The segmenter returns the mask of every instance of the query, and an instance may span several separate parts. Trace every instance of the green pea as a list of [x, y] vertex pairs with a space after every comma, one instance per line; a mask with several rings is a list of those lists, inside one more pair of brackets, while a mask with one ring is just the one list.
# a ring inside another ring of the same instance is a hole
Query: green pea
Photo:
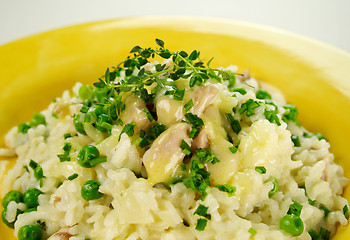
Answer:
[[34, 113], [33, 117], [32, 118], [29, 123], [30, 128], [31, 127], [35, 127], [41, 124], [44, 124], [45, 126], [46, 122], [44, 115], [43, 115], [40, 113]]
[[78, 114], [74, 116], [73, 122], [76, 129], [78, 133], [85, 135], [86, 135], [86, 134], [83, 123], [81, 120], [81, 114]]
[[87, 85], [84, 85], [80, 87], [78, 93], [79, 97], [83, 100], [90, 100], [94, 98], [94, 90], [91, 86]]
[[42, 238], [43, 232], [39, 225], [26, 225], [22, 227], [21, 227], [18, 232], [18, 239], [21, 240], [41, 240]]
[[14, 228], [14, 225], [16, 221], [19, 214], [24, 213], [21, 210], [17, 209], [15, 220], [12, 222], [8, 222], [6, 218], [7, 210], [8, 209], [4, 209], [1, 215], [2, 220], [6, 226], [11, 227], [9, 228]]
[[6, 209], [8, 204], [10, 203], [8, 202], [15, 201], [17, 203], [23, 202], [23, 194], [20, 192], [16, 190], [12, 190], [8, 192], [4, 197], [2, 202], [2, 206]]
[[43, 193], [39, 190], [35, 188], [31, 188], [26, 191], [25, 190], [24, 197], [24, 203], [30, 208], [37, 207], [39, 205], [38, 200], [38, 196]]
[[293, 214], [289, 215], [289, 214], [285, 216], [280, 220], [280, 229], [281, 229], [290, 234], [293, 236], [297, 236], [301, 235], [304, 229], [304, 225], [300, 217], [297, 216]]
[[85, 145], [80, 151], [77, 157], [77, 161], [82, 167], [89, 168], [93, 167], [100, 163], [104, 162], [108, 159], [104, 156], [105, 157], [100, 157], [99, 151], [95, 146], [89, 145]]
[[93, 180], [89, 180], [82, 186], [81, 191], [81, 195], [84, 199], [88, 201], [89, 200], [94, 200], [102, 197], [104, 195], [98, 191], [101, 184], [97, 181]]

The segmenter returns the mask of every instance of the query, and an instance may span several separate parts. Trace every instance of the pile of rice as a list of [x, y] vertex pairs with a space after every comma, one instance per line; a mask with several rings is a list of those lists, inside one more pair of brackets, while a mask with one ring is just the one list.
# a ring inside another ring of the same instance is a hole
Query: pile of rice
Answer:
[[[117, 239], [123, 240], [152, 239], [243, 239], [311, 239], [310, 230], [318, 232], [322, 228], [334, 234], [337, 224], [347, 225], [348, 221], [342, 209], [349, 204], [341, 195], [347, 183], [341, 167], [334, 163], [334, 156], [329, 151], [330, 144], [320, 135], [310, 133], [296, 122], [282, 118], [288, 110], [285, 99], [278, 90], [251, 77], [236, 81], [230, 92], [227, 84], [209, 81], [200, 86], [184, 87], [187, 91], [182, 101], [173, 100], [173, 95], [158, 95], [153, 102], [157, 118], [151, 122], [142, 108], [148, 108], [137, 95], [130, 94], [124, 99], [125, 109], [121, 118], [124, 123], [136, 122], [135, 133], [156, 123], [162, 124], [167, 128], [159, 137], [165, 141], [154, 141], [149, 147], [141, 148], [135, 144], [135, 137], [122, 133], [123, 125], [115, 123], [108, 137], [94, 128], [86, 129], [86, 135], [78, 133], [73, 122], [73, 116], [78, 114], [82, 106], [79, 91], [82, 84], [76, 84], [72, 93], [66, 91], [41, 113], [45, 117], [46, 123], [30, 128], [27, 133], [19, 133], [16, 126], [5, 136], [9, 152], [14, 151], [18, 158], [14, 166], [5, 177], [2, 187], [2, 196], [12, 189], [24, 192], [30, 188], [38, 188], [43, 194], [39, 194], [39, 205], [36, 211], [20, 214], [15, 224], [15, 235], [22, 226], [44, 222], [44, 239], [49, 238], [59, 231], [68, 233], [69, 238], [54, 238], [75, 240], [92, 239], [100, 240]], [[204, 199], [199, 198], [198, 193], [180, 181], [170, 184], [165, 184], [179, 176], [178, 162], [169, 170], [162, 159], [171, 154], [185, 158], [179, 145], [186, 127], [183, 105], [193, 98], [194, 105], [189, 111], [203, 119], [204, 125], [197, 141], [185, 138], [192, 148], [209, 147], [220, 162], [205, 167], [210, 173], [212, 187]], [[300, 215], [305, 229], [300, 236], [294, 237], [280, 228], [280, 221], [295, 201], [303, 205]], [[91, 168], [83, 168], [75, 161], [80, 149], [87, 144], [94, 145], [107, 160]], [[252, 115], [236, 111], [233, 115], [242, 128], [232, 143], [227, 139], [227, 133], [234, 135], [225, 114], [239, 108], [250, 99], [259, 103]], [[92, 179], [101, 183], [99, 190], [103, 195], [100, 199], [87, 201], [82, 198], [81, 189], [84, 183]], [[208, 207], [208, 217], [204, 231], [196, 230], [197, 220], [202, 217], [194, 213], [200, 204]], [[10, 223], [15, 217], [17, 209], [25, 210], [26, 206], [22, 203], [11, 202], [7, 208], [7, 219]], [[42, 167], [44, 178], [40, 181], [34, 177], [33, 170], [29, 166], [31, 159]], [[71, 144], [70, 161], [61, 162], [57, 155], [64, 153], [62, 148], [66, 142]], [[264, 114], [266, 109], [276, 110], [279, 123], [268, 120]], [[233, 195], [215, 187], [219, 183], [236, 187]], [[262, 89], [266, 89], [273, 99], [258, 99], [256, 93]], [[277, 180], [278, 188], [275, 194], [269, 197], [269, 192], [275, 187], [272, 179]], [[291, 135], [299, 137], [300, 145], [294, 146]], [[267, 170], [265, 174], [255, 169], [261, 165]], [[228, 148], [235, 145], [238, 150], [234, 153]], [[77, 174], [78, 178], [67, 180], [73, 174]], [[66, 139], [63, 137], [67, 132], [73, 136]], [[147, 68], [152, 71], [154, 64], [148, 64]]]

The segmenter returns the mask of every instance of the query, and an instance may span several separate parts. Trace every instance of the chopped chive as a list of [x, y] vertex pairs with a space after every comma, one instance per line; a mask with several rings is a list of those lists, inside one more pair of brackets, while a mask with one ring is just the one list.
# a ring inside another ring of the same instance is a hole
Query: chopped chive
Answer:
[[321, 234], [320, 236], [315, 230], [312, 229], [308, 231], [309, 234], [312, 240], [322, 240]]
[[242, 104], [239, 110], [239, 114], [247, 113], [246, 114], [246, 116], [249, 117], [255, 114], [255, 113], [254, 109], [260, 106], [259, 102], [257, 101], [252, 100], [254, 99], [248, 99], [247, 101]]
[[274, 123], [276, 123], [279, 127], [281, 124], [277, 115], [275, 111], [270, 109], [266, 108], [264, 112], [264, 115], [269, 122]]
[[273, 184], [273, 188], [269, 191], [268, 195], [270, 199], [277, 191], [278, 191], [279, 187], [277, 180], [275, 177], [271, 177], [265, 182], [272, 182]]
[[251, 228], [247, 231], [253, 236], [255, 236], [257, 232], [255, 229]]
[[229, 197], [234, 196], [234, 194], [236, 190], [237, 189], [233, 186], [228, 184], [224, 184], [222, 185], [215, 185], [215, 187], [219, 189], [219, 190], [227, 193]]
[[175, 92], [175, 90], [168, 90], [163, 94], [166, 95], [173, 95]]
[[18, 128], [18, 133], [23, 133], [23, 134], [27, 133], [30, 128], [31, 128], [29, 124], [25, 123], [23, 123], [19, 125]]
[[238, 148], [237, 147], [233, 145], [234, 146], [229, 147], [229, 149], [232, 153], [236, 153], [238, 150]]
[[237, 92], [241, 94], [242, 95], [244, 95], [248, 92], [243, 88], [236, 88], [234, 89], [230, 89], [230, 92]]
[[180, 146], [180, 149], [181, 147], [183, 153], [185, 153], [188, 157], [191, 153], [191, 148], [183, 139]]
[[34, 170], [38, 165], [35, 161], [31, 160], [30, 159], [29, 166]]
[[324, 217], [328, 217], [328, 216], [331, 211], [327, 208], [323, 206], [321, 206], [318, 208], [322, 210], [323, 212], [324, 210]]
[[188, 112], [194, 105], [193, 101], [192, 100], [191, 98], [184, 106], [185, 111]]
[[330, 236], [330, 232], [326, 229], [322, 227], [320, 229], [320, 234], [323, 240], [329, 240]]
[[52, 117], [56, 118], [57, 119], [58, 119], [58, 115], [54, 113], [52, 113]]
[[294, 144], [295, 147], [300, 147], [301, 146], [299, 137], [296, 135], [291, 135], [291, 139]]
[[293, 214], [299, 217], [301, 213], [301, 211], [303, 207], [303, 205], [296, 201], [293, 201], [293, 204], [290, 205], [287, 214]]
[[261, 89], [257, 91], [256, 94], [256, 98], [261, 99], [272, 99], [271, 95], [265, 90]]
[[195, 216], [196, 214], [200, 216], [205, 217], [207, 213], [208, 207], [204, 206], [205, 205], [200, 204], [197, 208], [195, 212], [194, 213]]
[[233, 114], [227, 113], [225, 115], [227, 120], [228, 120], [230, 124], [233, 131], [237, 134], [241, 131], [241, 127], [238, 120], [234, 119], [232, 115]]
[[44, 115], [43, 115], [40, 113], [34, 113], [33, 117], [32, 118], [29, 123], [30, 128], [31, 127], [35, 127], [42, 124], [45, 125], [46, 125], [46, 121]]
[[181, 90], [180, 89], [176, 89], [175, 93], [174, 94], [174, 100], [182, 101], [185, 93], [185, 89]]
[[299, 114], [298, 109], [297, 110], [296, 106], [288, 104], [282, 107], [286, 110], [282, 117], [282, 120], [287, 123], [290, 121], [295, 122], [298, 126], [299, 122], [298, 124], [297, 118]]
[[263, 166], [257, 166], [255, 167], [255, 171], [256, 171], [261, 174], [265, 174], [266, 172], [266, 168]]
[[89, 107], [85, 105], [83, 105], [80, 110], [81, 113], [87, 113], [90, 108], [91, 107]]
[[201, 218], [197, 220], [196, 228], [194, 228], [198, 231], [203, 231], [205, 228], [207, 224], [207, 221], [209, 220], [202, 218]]
[[73, 174], [68, 177], [68, 180], [72, 181], [73, 180], [77, 178], [78, 176], [78, 174], [76, 173]]
[[71, 160], [69, 156], [63, 154], [60, 154], [56, 156], [60, 159], [60, 162], [70, 161]]
[[349, 219], [349, 210], [348, 205], [344, 205], [343, 209], [343, 213], [346, 219]]
[[69, 133], [65, 133], [67, 134], [64, 134], [64, 139], [71, 138], [73, 136]]
[[152, 122], [154, 119], [152, 115], [149, 110], [145, 109], [143, 109], [143, 112], [146, 113], [147, 117], [150, 122]]
[[134, 135], [134, 131], [135, 123], [131, 122], [133, 123], [130, 123], [124, 126], [124, 127], [121, 132], [119, 136], [118, 141], [120, 141], [121, 136], [124, 132], [125, 133], [130, 137]]

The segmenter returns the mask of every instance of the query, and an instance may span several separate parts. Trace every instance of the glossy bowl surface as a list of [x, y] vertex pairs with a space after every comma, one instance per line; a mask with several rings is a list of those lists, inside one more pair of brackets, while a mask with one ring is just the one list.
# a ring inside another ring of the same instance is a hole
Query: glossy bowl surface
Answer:
[[[79, 25], [51, 31], [24, 38], [0, 47], [0, 145], [4, 145], [3, 136], [13, 126], [29, 120], [33, 112], [45, 109], [52, 99], [62, 94], [63, 90], [71, 88], [75, 82], [92, 83], [105, 72], [106, 66], [115, 66], [124, 59], [134, 45], [155, 46], [155, 37], [164, 40], [166, 47], [173, 50], [185, 50], [189, 52], [194, 49], [201, 50], [201, 56], [208, 60], [214, 56], [212, 67], [237, 65], [240, 70], [250, 69], [253, 77], [275, 85], [284, 93], [289, 103], [297, 105], [300, 113], [299, 120], [310, 131], [323, 133], [330, 142], [337, 162], [344, 167], [345, 175], [350, 179], [350, 156], [349, 152], [350, 120], [350, 57], [348, 53], [319, 42], [283, 31], [262, 26], [216, 19], [184, 17], [154, 17], [150, 16], [120, 19]], [[350, 227], [340, 227], [334, 239], [350, 239]], [[13, 232], [0, 223], [1, 239], [14, 239]], [[0, 164], [0, 180], [11, 164], [6, 166]], [[345, 197], [350, 200], [350, 188], [346, 188]]]

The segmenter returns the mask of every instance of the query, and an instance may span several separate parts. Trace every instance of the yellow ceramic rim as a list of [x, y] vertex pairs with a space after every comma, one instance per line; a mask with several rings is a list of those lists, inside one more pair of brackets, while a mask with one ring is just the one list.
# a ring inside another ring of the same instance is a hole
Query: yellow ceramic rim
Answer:
[[[241, 70], [250, 69], [254, 77], [273, 84], [282, 90], [289, 102], [296, 105], [299, 109], [301, 123], [309, 130], [323, 133], [331, 143], [331, 150], [335, 155], [336, 162], [343, 165], [346, 177], [350, 177], [350, 159], [347, 149], [347, 141], [350, 134], [350, 81], [350, 55], [346, 52], [317, 41], [291, 33], [259, 25], [217, 19], [190, 17], [148, 16], [142, 17], [127, 18], [84, 24], [41, 33], [0, 46], [0, 85], [0, 136], [2, 136], [13, 126], [29, 120], [33, 112], [43, 110], [53, 98], [61, 95], [64, 89], [69, 89], [76, 81], [91, 83], [104, 73], [107, 66], [114, 66], [124, 59], [134, 45], [155, 46], [155, 37], [165, 41], [166, 47], [176, 50], [200, 50], [202, 57], [209, 59], [214, 55], [213, 66], [227, 66], [231, 64], [237, 65]], [[340, 227], [334, 239], [344, 239], [350, 236], [350, 227]], [[14, 239], [11, 232], [0, 223], [0, 232], [8, 239]], [[350, 200], [350, 192], [348, 187], [343, 195]]]

